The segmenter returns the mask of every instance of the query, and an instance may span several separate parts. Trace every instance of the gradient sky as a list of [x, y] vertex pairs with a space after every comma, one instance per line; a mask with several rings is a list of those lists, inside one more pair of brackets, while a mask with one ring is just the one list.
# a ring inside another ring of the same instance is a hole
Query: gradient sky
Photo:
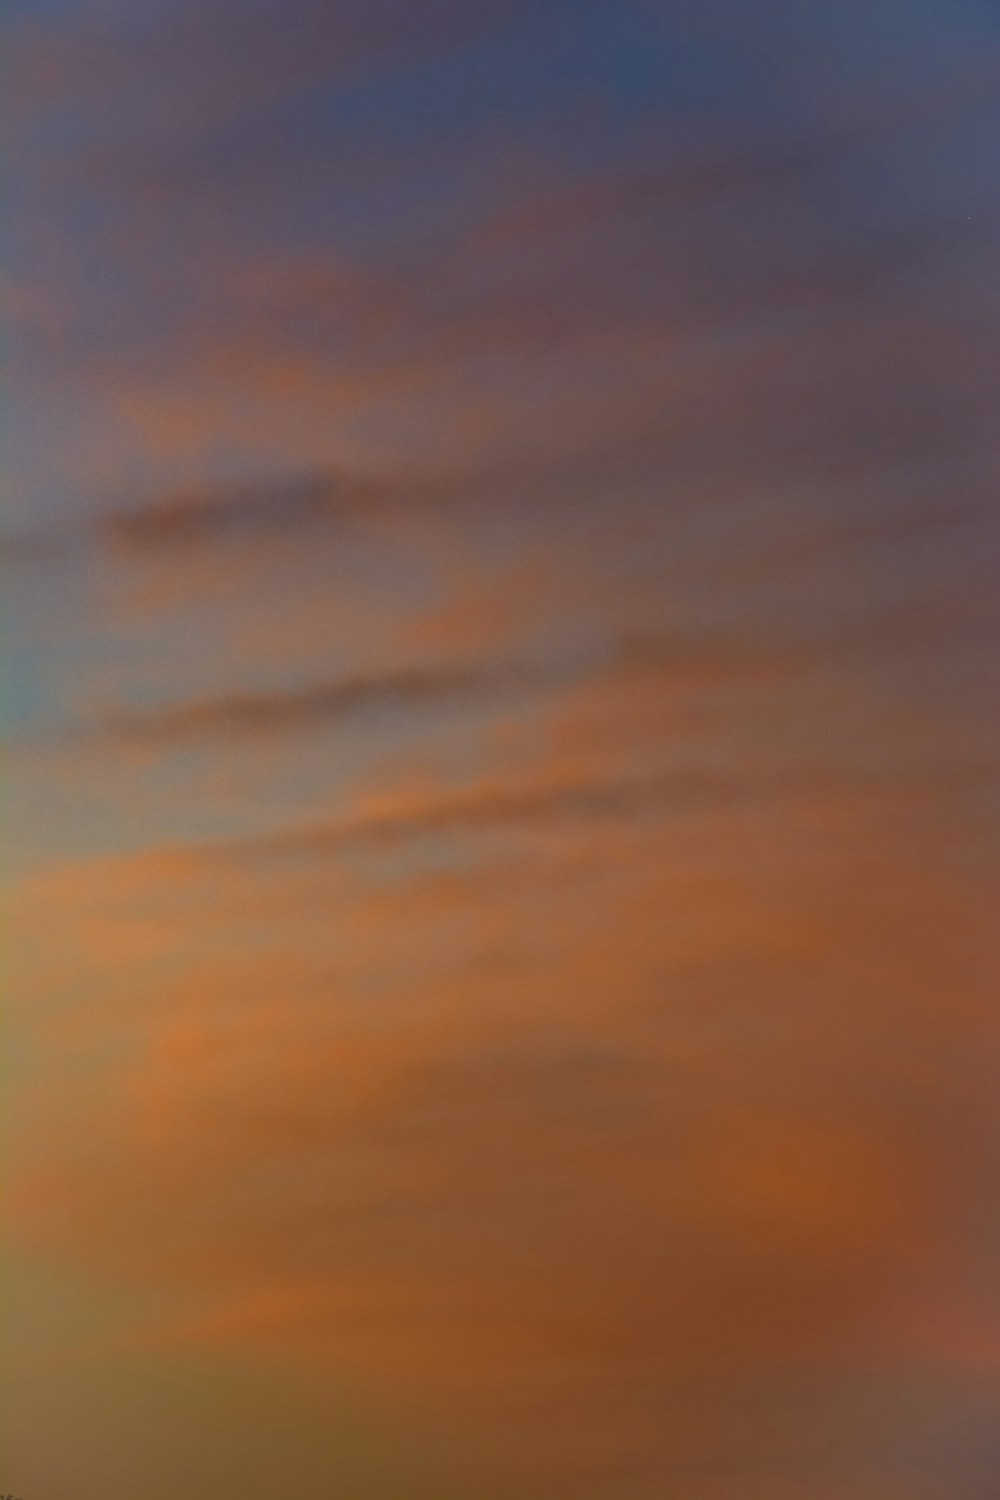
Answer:
[[642, 1500], [994, 1500], [1000, 1480], [1000, 841], [997, 817], [1000, 521], [1000, 6], [979, 0], [6, 0], [3, 24], [5, 1104], [1, 1488], [30, 1500]]

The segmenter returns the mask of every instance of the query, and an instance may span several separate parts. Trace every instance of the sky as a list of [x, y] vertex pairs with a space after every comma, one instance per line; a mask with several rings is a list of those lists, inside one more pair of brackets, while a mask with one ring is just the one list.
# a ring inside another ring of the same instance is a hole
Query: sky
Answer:
[[0, 1490], [30, 1500], [275, 1500], [993, 1500], [1000, 1471], [1000, 825], [1000, 608], [1000, 7], [992, 0], [8, 0], [3, 13], [2, 309], [3, 1147]]

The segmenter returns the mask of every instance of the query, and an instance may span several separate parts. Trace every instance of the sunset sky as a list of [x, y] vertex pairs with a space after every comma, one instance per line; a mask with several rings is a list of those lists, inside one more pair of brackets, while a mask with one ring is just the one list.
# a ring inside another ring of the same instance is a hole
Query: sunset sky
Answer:
[[28, 1500], [974, 1500], [1000, 1494], [1000, 9], [995, 0], [6, 0], [3, 16], [3, 1087], [0, 1489]]

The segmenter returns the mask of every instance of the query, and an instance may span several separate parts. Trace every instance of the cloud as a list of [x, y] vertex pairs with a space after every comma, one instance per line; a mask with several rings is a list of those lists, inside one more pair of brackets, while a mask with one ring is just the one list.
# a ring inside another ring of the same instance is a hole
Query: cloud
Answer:
[[[175, 1317], [138, 1320], [135, 1339], [150, 1351], [278, 1360], [394, 1393], [496, 1443], [528, 1483], [601, 1488], [594, 1475], [632, 1473], [639, 1496], [655, 1477], [721, 1485], [808, 1465], [844, 1388], [857, 1392], [860, 1368], [893, 1388], [893, 1362], [921, 1360], [956, 1379], [984, 1354], [940, 1333], [944, 1307], [951, 1327], [967, 1266], [993, 1232], [976, 1210], [990, 1158], [984, 1139], [995, 1047], [989, 902], [981, 868], [957, 847], [949, 799], [927, 774], [868, 778], [863, 789], [812, 764], [765, 776], [766, 797], [753, 797], [757, 767], [743, 762], [721, 790], [703, 763], [693, 782], [639, 777], [637, 746], [571, 751], [556, 732], [526, 765], [462, 782], [384, 772], [356, 788], [339, 821], [285, 841], [291, 859], [259, 859], [251, 838], [206, 861], [197, 847], [40, 870], [16, 907], [14, 927], [36, 966], [35, 1066], [14, 1102], [24, 1147], [11, 1191], [11, 1234], [24, 1251], [170, 1290], [187, 1304]], [[561, 720], [654, 698], [649, 687], [686, 652], [666, 635], [632, 641], [633, 662], [559, 700]], [[443, 868], [437, 859], [360, 871], [325, 855], [439, 832], [472, 834], [516, 830], [516, 847]], [[778, 731], [760, 675], [748, 678], [765, 740]], [[769, 1382], [788, 1379], [804, 1404], [795, 1424]], [[63, 948], [62, 1013], [55, 1025], [51, 966]], [[682, 820], [654, 816], [673, 797], [686, 809]]]
[[401, 840], [440, 835], [467, 835], [479, 832], [517, 830], [634, 816], [659, 805], [685, 805], [698, 796], [718, 797], [728, 783], [702, 770], [691, 770], [644, 782], [614, 781], [583, 781], [520, 787], [489, 786], [433, 801], [410, 810], [404, 808], [328, 826], [309, 826], [248, 845], [244, 852], [267, 856], [325, 855], [355, 848], [375, 847]]
[[105, 545], [125, 553], [141, 554], [224, 541], [245, 533], [285, 531], [353, 518], [379, 499], [378, 488], [335, 475], [318, 475], [200, 493], [163, 497], [147, 505], [105, 512], [96, 523], [97, 536]]
[[[103, 265], [112, 254], [135, 281], [135, 296], [105, 298], [97, 279], [70, 291], [53, 268], [70, 320], [49, 343], [64, 379], [70, 362], [140, 448], [183, 467], [220, 441], [265, 458], [370, 464], [392, 443], [392, 467], [442, 468], [444, 454], [463, 463], [557, 450], [565, 457], [605, 439], [627, 452], [644, 420], [669, 447], [681, 487], [713, 482], [728, 449], [731, 486], [749, 470], [761, 485], [797, 466], [874, 471], [894, 466], [919, 442], [969, 449], [988, 356], [984, 336], [967, 323], [959, 350], [945, 282], [970, 254], [987, 262], [995, 232], [969, 184], [966, 203], [928, 178], [915, 189], [910, 180], [921, 141], [957, 91], [948, 66], [946, 82], [922, 77], [898, 98], [830, 87], [814, 113], [731, 119], [717, 101], [698, 112], [658, 100], [654, 116], [627, 144], [589, 159], [590, 132], [578, 140], [583, 160], [566, 159], [564, 132], [551, 152], [513, 132], [437, 136], [388, 184], [367, 152], [370, 144], [398, 173], [402, 145], [351, 134], [350, 167], [370, 188], [348, 194], [378, 231], [379, 247], [359, 247], [351, 224], [289, 230], [280, 246], [259, 243], [241, 225], [247, 209], [259, 221], [264, 161], [293, 200], [275, 216], [328, 195], [345, 151], [324, 121], [308, 132], [254, 117], [237, 143], [246, 171], [223, 153], [212, 186], [228, 207], [206, 217], [173, 203], [144, 225], [99, 222], [84, 238]], [[296, 48], [317, 30], [382, 29], [386, 12], [360, 19], [337, 5], [325, 19], [308, 12]], [[191, 61], [188, 39], [220, 24], [213, 5], [205, 16], [171, 8], [171, 45]], [[403, 206], [410, 178], [436, 206], [419, 237], [384, 204]], [[266, 12], [252, 8], [246, 52], [226, 66], [257, 68], [256, 29], [268, 30]], [[197, 132], [187, 149], [195, 177], [222, 147]], [[459, 26], [503, 23], [503, 8], [475, 8]], [[122, 46], [152, 55], [156, 26]], [[961, 293], [974, 301], [985, 280], [974, 267]], [[136, 146], [143, 182], [150, 183], [150, 148]], [[733, 361], [727, 350], [759, 341], [746, 357]]]
[[[190, 746], [220, 750], [232, 744], [336, 727], [378, 710], [418, 710], [486, 701], [496, 707], [512, 693], [540, 692], [542, 710], [558, 701], [561, 689], [592, 679], [598, 692], [619, 680], [625, 687], [645, 684], [696, 697], [726, 686], [786, 677], [815, 663], [815, 653], [765, 649], [724, 639], [622, 629], [602, 645], [532, 659], [486, 656], [470, 660], [463, 648], [470, 642], [467, 602], [460, 599], [458, 621], [448, 607], [412, 622], [405, 618], [399, 629], [399, 647], [414, 639], [437, 639], [450, 647], [450, 655], [429, 663], [402, 664], [379, 671], [308, 682], [304, 686], [203, 697], [146, 708], [105, 707], [64, 730], [62, 738], [85, 747], [101, 742], [157, 752]], [[498, 616], [487, 604], [485, 618], [490, 626], [488, 646], [503, 646], [520, 622], [513, 600]], [[483, 599], [477, 596], [476, 607], [482, 617]]]
[[[272, 0], [216, 0], [208, 7], [182, 2], [158, 6], [138, 33], [127, 26], [128, 18], [118, 7], [82, 8], [57, 18], [23, 18], [11, 25], [9, 42], [17, 61], [14, 118], [34, 113], [57, 100], [99, 115], [113, 108], [126, 111], [142, 134], [210, 125], [300, 87], [355, 75], [359, 69], [392, 66], [467, 43], [518, 15], [518, 0], [477, 0], [473, 7], [450, 0], [379, 0], [365, 5], [358, 0], [294, 0], [282, 13], [279, 26]], [[172, 105], [182, 97], [188, 110], [179, 122]]]
[[[379, 1480], [346, 1483], [326, 1427], [332, 1389], [369, 1393], [395, 1446], [404, 1412], [449, 1450], [426, 1493], [596, 1500], [865, 1500], [891, 1480], [922, 1500], [977, 1490], [994, 1454], [980, 1410], [997, 1392], [996, 1005], [995, 735], [990, 719], [995, 458], [993, 50], [971, 48], [956, 11], [896, 1], [844, 9], [641, 4], [159, 3], [110, 2], [16, 24], [12, 320], [23, 524], [3, 545], [18, 581], [17, 753], [11, 756], [9, 1241], [19, 1259], [115, 1303], [97, 1371], [184, 1370], [167, 1400], [111, 1402], [134, 1448], [195, 1377], [230, 1394], [229, 1368], [262, 1370], [262, 1409], [271, 1467], [240, 1485], [214, 1449], [198, 1473], [258, 1500], [291, 1450], [315, 1464], [319, 1488], [376, 1498]], [[275, 1437], [271, 1398], [289, 1380], [312, 1392], [317, 1416]], [[113, 1494], [86, 1435], [76, 1474], [14, 1487]]]
[[257, 539], [337, 530], [345, 526], [363, 526], [385, 513], [419, 511], [448, 501], [455, 494], [456, 478], [386, 481], [327, 471], [305, 474], [280, 475], [243, 484], [223, 484], [162, 494], [142, 503], [108, 505], [98, 510], [89, 521], [46, 531], [11, 533], [3, 539], [5, 549], [12, 562], [58, 556], [79, 545], [94, 545], [119, 562], [138, 562], [204, 552]]
[[164, 750], [191, 744], [217, 748], [236, 742], [342, 725], [375, 710], [418, 710], [452, 705], [534, 686], [540, 674], [523, 664], [464, 665], [403, 667], [378, 675], [347, 678], [290, 689], [195, 700], [148, 711], [113, 710], [80, 728], [84, 740], [96, 739], [145, 749]]
[[[214, 1311], [159, 1336], [200, 1347], [277, 1347], [394, 1382], [503, 1389], [514, 1378], [528, 1410], [554, 1377], [572, 1397], [594, 1379], [652, 1391], [663, 1378], [691, 1386], [699, 1369], [738, 1402], [744, 1372], [802, 1360], [831, 1381], [895, 1289], [908, 1285], [938, 1243], [957, 1234], [950, 1170], [972, 1119], [968, 1077], [952, 1100], [932, 1048], [958, 1044], [934, 999], [945, 973], [966, 994], [969, 974], [949, 940], [921, 940], [909, 955], [895, 943], [914, 913], [912, 883], [881, 934], [871, 937], [862, 911], [882, 882], [876, 873], [837, 919], [796, 950], [738, 949], [720, 962], [672, 966], [655, 1025], [643, 1009], [636, 939], [650, 919], [627, 920], [629, 900], [576, 908], [579, 961], [549, 957], [531, 981], [509, 972], [497, 989], [466, 973], [452, 1001], [430, 977], [422, 1022], [373, 1027], [371, 1012], [273, 989], [279, 970], [205, 976], [154, 1018], [147, 1047], [107, 1098], [109, 1134], [74, 1145], [54, 1178], [21, 1183], [13, 1201], [22, 1234], [73, 1238], [80, 1254], [145, 1266], [148, 1274], [218, 1289]], [[574, 983], [606, 945], [617, 953], [617, 990], [598, 1015], [581, 1014]], [[668, 1466], [688, 1452], [683, 1431], [650, 1425], [644, 1439]], [[531, 1018], [504, 1019], [483, 1002], [514, 987], [532, 996]], [[151, 1235], [148, 1215], [154, 1194], [178, 1209]], [[623, 1434], [613, 1407], [598, 1429], [612, 1452]], [[920, 906], [928, 918], [944, 911], [938, 892]], [[637, 867], [637, 888], [649, 887], [655, 865]], [[530, 907], [518, 919], [530, 942]]]

